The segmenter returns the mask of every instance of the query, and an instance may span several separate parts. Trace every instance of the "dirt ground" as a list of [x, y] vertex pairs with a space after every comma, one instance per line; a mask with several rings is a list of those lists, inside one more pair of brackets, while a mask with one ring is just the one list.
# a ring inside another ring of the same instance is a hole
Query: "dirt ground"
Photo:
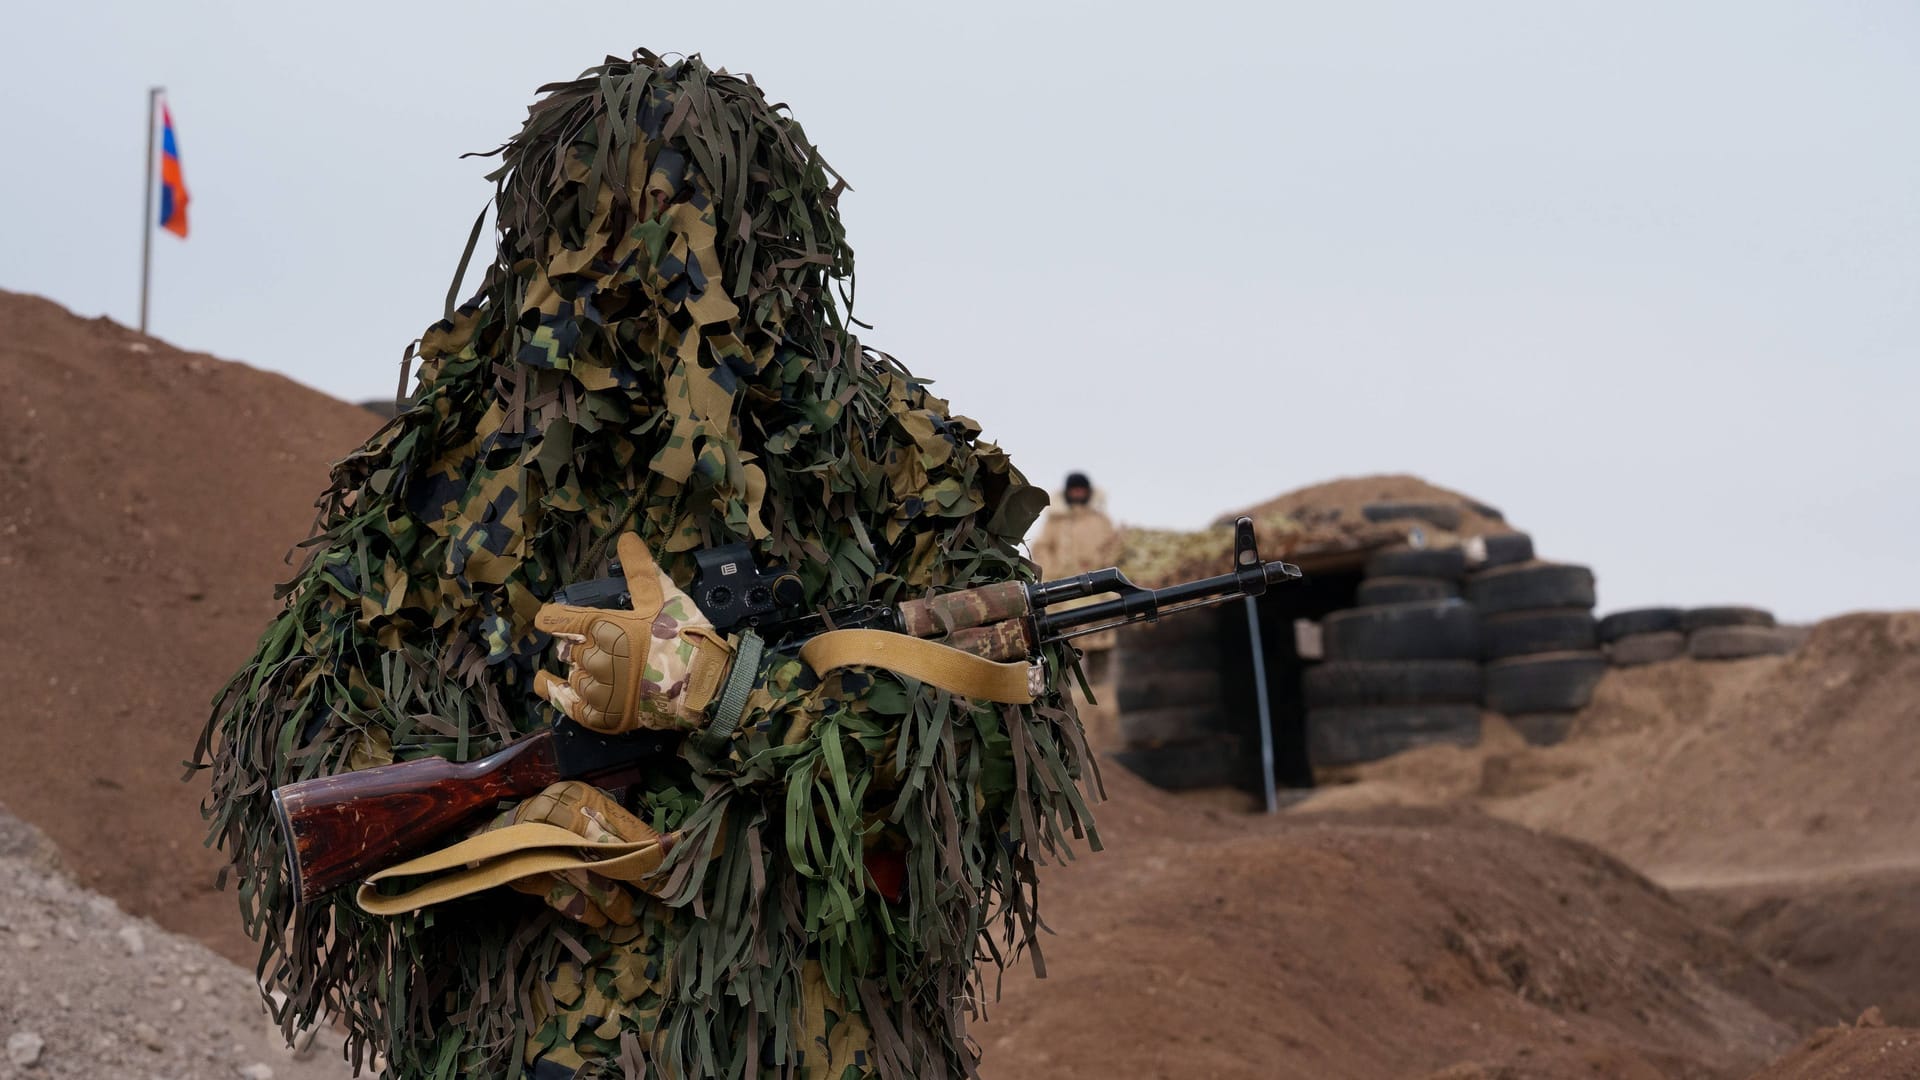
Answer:
[[1822, 1029], [1782, 1059], [1751, 1079], [1755, 1080], [1920, 1080], [1920, 1029], [1887, 1027], [1876, 1012], [1870, 1011], [1854, 1025]]
[[1910, 870], [1864, 871], [1857, 873], [1817, 873], [1795, 879], [1777, 878], [1737, 886], [1692, 888], [1676, 895], [1710, 922], [1726, 928], [1759, 953], [1779, 961], [1837, 993], [1853, 1005], [1877, 1004], [1889, 1021], [1920, 1028], [1920, 874]]
[[1610, 673], [1565, 750], [1592, 763], [1578, 777], [1514, 797], [1507, 812], [1517, 821], [1590, 840], [1676, 888], [1737, 884], [1756, 876], [1848, 875], [1868, 868], [1920, 866], [1920, 617], [1920, 613], [1850, 615], [1819, 624], [1803, 647], [1790, 656], [1729, 662], [1676, 661]]
[[1791, 656], [1713, 663], [1682, 660], [1609, 673], [1561, 746], [1530, 748], [1495, 719], [1480, 748], [1427, 748], [1351, 771], [1355, 783], [1326, 790], [1301, 805], [1304, 812], [1398, 805], [1473, 805], [1502, 818], [1586, 840], [1625, 860], [1763, 953], [1821, 981], [1856, 1010], [1878, 1005], [1892, 1023], [1920, 1026], [1920, 790], [1920, 613], [1862, 614], [1822, 622]]
[[1267, 818], [1195, 806], [1124, 775], [1109, 777], [1114, 799], [1099, 816], [1110, 850], [1043, 876], [1050, 926], [1046, 980], [1009, 976], [1004, 999], [978, 1034], [990, 1077], [1741, 1077], [1786, 1049], [1810, 1026], [1839, 1019], [1841, 1007], [1824, 992], [1760, 959], [1616, 861], [1586, 846], [1453, 808]]
[[65, 854], [81, 884], [251, 966], [254, 952], [239, 930], [235, 897], [213, 889], [220, 858], [203, 848], [197, 806], [204, 787], [180, 782], [214, 694], [248, 654], [277, 605], [272, 585], [292, 575], [283, 558], [307, 533], [329, 464], [373, 432], [378, 418], [276, 375], [176, 349], [106, 320], [84, 320], [41, 298], [0, 292], [0, 590], [8, 612], [0, 667], [0, 802], [46, 831]]
[[[1912, 916], [1920, 874], [1920, 615], [1858, 616], [1823, 624], [1796, 656], [1709, 666], [1683, 662], [1609, 675], [1565, 746], [1530, 749], [1495, 720], [1477, 751], [1420, 751], [1371, 767], [1278, 819], [1246, 814], [1233, 794], [1164, 795], [1108, 766], [1112, 800], [1099, 816], [1110, 850], [1045, 873], [1049, 979], [1015, 971], [978, 1037], [989, 1076], [1374, 1077], [1745, 1077], [1776, 1061], [1768, 1076], [1912, 1077], [1911, 1031], [1897, 1027], [1823, 1029], [1879, 1004], [1892, 1023], [1919, 1026], [1920, 927]], [[273, 613], [287, 548], [305, 535], [326, 468], [378, 425], [366, 412], [241, 365], [180, 352], [103, 320], [81, 320], [40, 299], [0, 293], [0, 581], [12, 616], [0, 630], [0, 802], [53, 837], [77, 885], [0, 836], [0, 1033], [31, 1066], [0, 1058], [0, 1076], [234, 1077], [259, 1064], [296, 1080], [339, 1074], [337, 1062], [270, 1057], [250, 975], [143, 921], [146, 916], [251, 967], [232, 894], [212, 888], [219, 857], [203, 849], [198, 786], [179, 779], [210, 700]], [[1336, 481], [1301, 495], [1301, 505], [1416, 497], [1439, 490], [1407, 476]]]

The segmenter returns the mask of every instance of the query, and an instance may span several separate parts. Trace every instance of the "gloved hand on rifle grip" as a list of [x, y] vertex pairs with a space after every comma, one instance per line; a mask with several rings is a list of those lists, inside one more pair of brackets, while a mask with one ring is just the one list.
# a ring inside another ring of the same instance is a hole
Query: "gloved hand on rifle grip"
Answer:
[[535, 692], [582, 726], [601, 733], [618, 734], [640, 729], [685, 730], [705, 724], [707, 708], [718, 694], [733, 652], [695, 603], [656, 563], [644, 542], [634, 533], [620, 536], [617, 550], [634, 606], [630, 611], [548, 604], [536, 613], [535, 626], [560, 640], [559, 658], [569, 666], [565, 679], [543, 670], [536, 675]]

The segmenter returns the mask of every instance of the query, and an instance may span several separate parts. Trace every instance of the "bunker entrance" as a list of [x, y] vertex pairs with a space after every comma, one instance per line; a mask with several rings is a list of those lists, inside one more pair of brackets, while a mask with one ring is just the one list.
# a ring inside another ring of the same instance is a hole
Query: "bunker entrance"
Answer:
[[[1120, 636], [1116, 661], [1118, 762], [1158, 787], [1176, 790], [1224, 786], [1260, 789], [1259, 712], [1246, 604], [1242, 601], [1125, 630]], [[1282, 787], [1311, 788], [1313, 780], [1307, 749], [1302, 677], [1306, 666], [1294, 624], [1354, 606], [1361, 577], [1359, 565], [1310, 569], [1304, 579], [1274, 588], [1256, 600], [1274, 743], [1276, 783]]]
[[[1335, 611], [1354, 606], [1361, 575], [1357, 569], [1346, 573], [1314, 573], [1256, 599], [1273, 737], [1276, 783], [1281, 787], [1308, 788], [1314, 783], [1307, 750], [1306, 715], [1302, 679], [1308, 660], [1303, 656], [1295, 622], [1302, 620], [1316, 622]], [[1249, 783], [1258, 788], [1258, 705], [1249, 631], [1244, 602], [1219, 611], [1219, 631], [1224, 649], [1220, 658], [1227, 708], [1234, 714], [1246, 717], [1246, 747], [1256, 770]]]

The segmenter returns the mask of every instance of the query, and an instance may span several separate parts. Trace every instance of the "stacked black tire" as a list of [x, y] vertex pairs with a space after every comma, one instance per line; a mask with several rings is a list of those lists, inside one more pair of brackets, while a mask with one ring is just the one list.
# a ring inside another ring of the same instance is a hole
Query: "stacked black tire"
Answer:
[[1670, 607], [1644, 608], [1612, 613], [1600, 622], [1599, 632], [1610, 662], [1616, 666], [1633, 666], [1687, 657], [1699, 660], [1725, 660], [1790, 653], [1803, 639], [1804, 633], [1796, 628], [1780, 627], [1771, 613], [1751, 607], [1723, 606], [1686, 610]]
[[1473, 607], [1459, 597], [1467, 560], [1461, 550], [1401, 548], [1375, 553], [1358, 593], [1359, 606], [1330, 614], [1321, 622], [1323, 661], [1303, 674], [1309, 756], [1316, 767], [1344, 765], [1373, 760], [1419, 746], [1440, 743], [1470, 746], [1478, 742], [1480, 725], [1479, 621]]
[[1225, 649], [1218, 632], [1218, 620], [1205, 618], [1174, 618], [1123, 629], [1120, 636], [1120, 676], [1114, 681], [1118, 708], [1118, 735], [1123, 748], [1112, 756], [1122, 765], [1157, 787], [1174, 790], [1245, 784], [1250, 780], [1250, 764], [1242, 740], [1249, 721], [1229, 707], [1224, 685]]
[[1593, 575], [1589, 568], [1534, 560], [1531, 542], [1518, 533], [1503, 537], [1487, 537], [1487, 557], [1467, 581], [1465, 593], [1480, 615], [1484, 706], [1501, 714], [1532, 743], [1551, 744], [1563, 738], [1576, 712], [1587, 705], [1608, 664], [1599, 646]]
[[1611, 663], [1616, 666], [1637, 666], [1685, 657], [1687, 650], [1686, 634], [1682, 628], [1683, 609], [1671, 607], [1655, 607], [1613, 612], [1599, 622], [1599, 635]]

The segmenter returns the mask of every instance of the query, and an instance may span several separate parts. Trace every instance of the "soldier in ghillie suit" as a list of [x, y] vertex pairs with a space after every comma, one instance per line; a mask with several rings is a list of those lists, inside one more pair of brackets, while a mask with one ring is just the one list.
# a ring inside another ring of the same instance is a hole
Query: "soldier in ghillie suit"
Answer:
[[[478, 294], [428, 329], [418, 346], [423, 365], [407, 409], [334, 470], [307, 558], [253, 658], [224, 691], [203, 740], [213, 837], [230, 854], [263, 976], [288, 995], [288, 1029], [329, 1010], [345, 1022], [354, 1059], [378, 1049], [398, 1077], [550, 1075], [946, 1077], [975, 1071], [964, 1025], [1000, 966], [1036, 944], [1035, 870], [1091, 831], [1079, 785], [1088, 763], [1071, 707], [1051, 684], [1033, 706], [981, 703], [869, 666], [820, 677], [788, 655], [765, 658], [739, 726], [724, 740], [697, 738], [621, 798], [571, 781], [502, 813], [506, 820], [552, 822], [590, 839], [674, 838], [658, 867], [630, 885], [585, 872], [530, 878], [410, 916], [375, 917], [341, 893], [296, 906], [268, 794], [286, 782], [432, 755], [470, 761], [550, 722], [552, 705], [611, 730], [660, 725], [701, 734], [707, 716], [655, 661], [687, 662], [683, 632], [639, 672], [587, 672], [613, 622], [542, 604], [564, 585], [600, 574], [617, 540], [631, 577], [658, 563], [660, 618], [697, 625], [682, 595], [696, 549], [740, 540], [800, 573], [809, 607], [887, 600], [1033, 576], [1014, 548], [1045, 501], [998, 450], [893, 359], [862, 347], [832, 289], [851, 291], [853, 264], [835, 205], [842, 185], [793, 121], [746, 79], [642, 52], [546, 88], [496, 171], [498, 244]], [[538, 677], [571, 662], [572, 678]]]

